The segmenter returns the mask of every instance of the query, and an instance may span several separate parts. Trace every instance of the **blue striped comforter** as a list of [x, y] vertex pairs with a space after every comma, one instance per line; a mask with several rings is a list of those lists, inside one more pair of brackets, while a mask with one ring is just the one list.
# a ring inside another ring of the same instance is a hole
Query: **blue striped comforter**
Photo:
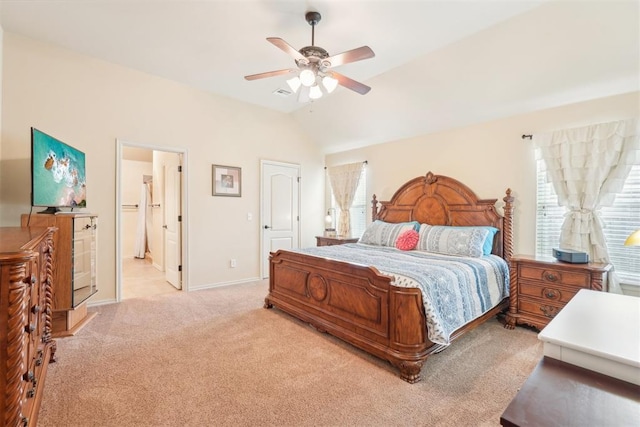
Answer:
[[476, 258], [443, 255], [420, 251], [401, 251], [395, 248], [355, 243], [342, 245], [305, 248], [296, 250], [299, 252], [346, 262], [376, 267], [381, 273], [393, 277], [392, 285], [404, 287], [418, 287], [422, 293], [428, 330], [428, 337], [432, 342], [443, 345], [449, 345], [451, 335], [455, 330], [490, 310], [509, 294], [509, 275], [507, 263], [500, 257], [493, 255]]

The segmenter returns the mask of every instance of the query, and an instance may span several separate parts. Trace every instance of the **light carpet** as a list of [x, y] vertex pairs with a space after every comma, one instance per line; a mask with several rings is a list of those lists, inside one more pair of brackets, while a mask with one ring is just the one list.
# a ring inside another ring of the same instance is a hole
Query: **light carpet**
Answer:
[[261, 282], [128, 300], [121, 303], [90, 308], [99, 314], [75, 336], [58, 340], [57, 361], [49, 366], [38, 426], [236, 426], [253, 425], [322, 426], [499, 426], [499, 417], [542, 356], [542, 347], [535, 332], [522, 328], [507, 331], [497, 319], [492, 319], [460, 338], [444, 351], [427, 359], [420, 383], [410, 384], [400, 379], [397, 372], [389, 363], [367, 354], [327, 334], [322, 333], [278, 310], [262, 308], [269, 282]]

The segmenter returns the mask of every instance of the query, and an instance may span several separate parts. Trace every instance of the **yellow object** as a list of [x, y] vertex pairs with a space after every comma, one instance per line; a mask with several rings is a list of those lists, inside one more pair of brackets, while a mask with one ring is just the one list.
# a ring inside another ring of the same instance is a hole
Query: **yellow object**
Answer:
[[638, 229], [628, 236], [628, 237], [625, 241], [624, 245], [627, 246], [640, 246], [640, 229]]

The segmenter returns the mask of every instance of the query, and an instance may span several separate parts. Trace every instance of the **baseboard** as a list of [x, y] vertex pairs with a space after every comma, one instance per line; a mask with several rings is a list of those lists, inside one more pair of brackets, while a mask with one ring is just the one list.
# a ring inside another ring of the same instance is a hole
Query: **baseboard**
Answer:
[[223, 282], [210, 284], [207, 284], [194, 287], [195, 286], [190, 286], [189, 291], [193, 291], [207, 289], [236, 285], [242, 284], [251, 283], [258, 281], [265, 280], [258, 277], [253, 278], [249, 278], [236, 281]]

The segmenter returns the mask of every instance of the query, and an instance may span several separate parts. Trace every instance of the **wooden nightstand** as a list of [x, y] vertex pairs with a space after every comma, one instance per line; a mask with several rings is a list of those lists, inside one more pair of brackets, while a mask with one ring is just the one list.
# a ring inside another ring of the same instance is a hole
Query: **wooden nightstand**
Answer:
[[352, 238], [334, 237], [316, 236], [317, 242], [317, 246], [324, 246], [339, 245], [349, 243], [357, 243], [360, 238]]
[[542, 330], [580, 289], [607, 290], [607, 273], [612, 268], [610, 264], [591, 263], [583, 264], [572, 264], [558, 261], [553, 258], [546, 258], [518, 255], [511, 258], [510, 273], [510, 306], [506, 318], [506, 327], [512, 329], [518, 324], [527, 324]]

